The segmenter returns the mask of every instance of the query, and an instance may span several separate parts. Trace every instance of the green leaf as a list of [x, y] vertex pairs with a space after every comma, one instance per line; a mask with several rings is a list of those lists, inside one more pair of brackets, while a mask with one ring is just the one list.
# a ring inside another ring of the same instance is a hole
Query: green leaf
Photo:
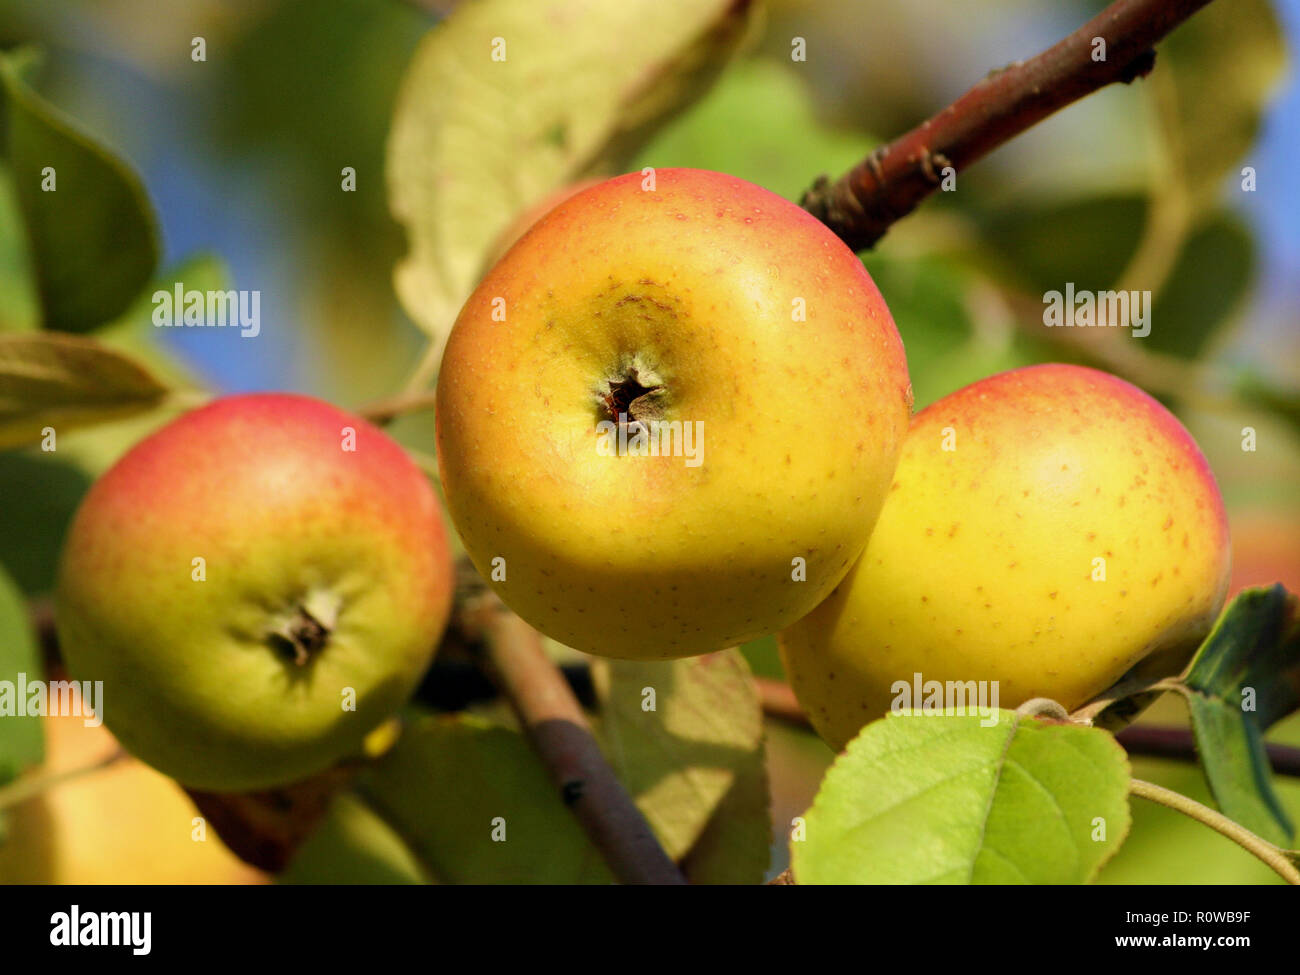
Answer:
[[690, 884], [760, 884], [770, 862], [772, 834], [769, 785], [766, 769], [761, 761], [747, 763], [738, 773], [734, 782], [709, 820], [704, 830], [681, 863], [683, 872]]
[[0, 158], [0, 332], [32, 330], [39, 328], [40, 312], [26, 238], [11, 170]]
[[981, 716], [942, 716], [903, 712], [869, 724], [834, 763], [805, 819], [806, 837], [791, 842], [793, 871], [798, 884], [949, 883], [1080, 883], [1090, 881], [1129, 830], [1128, 761], [1114, 737], [1097, 729], [1025, 719], [1010, 711], [997, 711], [997, 724], [984, 728]]
[[661, 119], [710, 83], [745, 30], [753, 4], [731, 0], [623, 0], [619, 3], [593, 4], [571, 0], [480, 0], [460, 5], [422, 41], [413, 58], [397, 101], [388, 146], [387, 175], [390, 209], [407, 231], [410, 250], [395, 272], [397, 294], [411, 317], [435, 339], [444, 340], [460, 307], [481, 276], [487, 250], [515, 216], [557, 188], [599, 167], [617, 166]]
[[1249, 405], [1264, 408], [1290, 423], [1294, 430], [1300, 431], [1300, 391], [1283, 387], [1254, 370], [1245, 370], [1238, 376], [1235, 385], [1235, 393]]
[[785, 679], [775, 634], [770, 634], [745, 644], [739, 648], [754, 676], [778, 679]]
[[1263, 731], [1300, 706], [1300, 601], [1280, 585], [1243, 590], [1226, 609], [1188, 667], [1182, 683], [1191, 714], [1200, 760], [1216, 802], [1225, 815], [1271, 842], [1289, 846], [1295, 829], [1272, 784], [1272, 771], [1263, 742]]
[[1174, 179], [1162, 179], [1162, 186], [1181, 189], [1195, 208], [1215, 205], [1223, 179], [1254, 143], [1266, 105], [1284, 75], [1287, 60], [1283, 33], [1272, 4], [1266, 0], [1238, 0], [1230, 4], [1211, 4], [1186, 21], [1159, 45], [1156, 68], [1146, 83], [1156, 102], [1158, 118], [1165, 140]]
[[[0, 497], [5, 500], [0, 512], [0, 564], [8, 569], [24, 592], [30, 595], [45, 594], [53, 588], [56, 565], [66, 528], [76, 507], [92, 480], [131, 446], [173, 415], [165, 408], [81, 431], [59, 428], [58, 453], [40, 451], [0, 453]], [[147, 290], [117, 319], [99, 328], [96, 338], [128, 352], [139, 363], [174, 386], [196, 386], [196, 378], [157, 341], [161, 330], [152, 325], [152, 288]], [[199, 254], [161, 274], [154, 284], [169, 290], [177, 280], [198, 291], [228, 290], [228, 272], [220, 259]], [[62, 336], [37, 336], [35, 341], [63, 342]]]
[[9, 572], [22, 591], [31, 596], [48, 593], [53, 589], [59, 555], [67, 528], [78, 504], [91, 484], [91, 476], [59, 454], [33, 451], [0, 453], [0, 498], [5, 499], [0, 509], [0, 566]]
[[289, 866], [277, 876], [277, 882], [288, 884], [423, 884], [431, 882], [425, 870], [403, 839], [358, 796], [352, 793], [342, 793], [334, 797], [324, 820], [294, 854]]
[[[178, 355], [173, 355], [165, 339], [170, 330], [157, 327], [152, 322], [154, 290], [161, 289], [171, 292], [177, 282], [184, 283], [186, 290], [207, 291], [227, 291], [231, 288], [229, 272], [221, 258], [198, 253], [161, 272], [134, 303], [120, 317], [96, 330], [95, 339], [130, 357], [168, 387], [186, 392], [203, 387], [203, 382]], [[60, 432], [57, 454], [71, 466], [91, 477], [98, 477], [133, 446], [194, 404], [188, 395], [163, 400], [157, 408], [133, 413], [120, 420], [108, 415], [93, 427]], [[228, 339], [227, 335], [208, 335], [214, 341]], [[6, 551], [0, 545], [0, 561]]]
[[[67, 118], [28, 87], [13, 56], [0, 55], [0, 91], [3, 95], [8, 158], [28, 236], [46, 328], [83, 332], [121, 313], [147, 282], [158, 261], [159, 247], [155, 217], [140, 179], [124, 162], [80, 130]], [[55, 183], [52, 192], [43, 188], [50, 169]]]
[[[0, 570], [0, 682], [6, 682], [15, 693], [19, 674], [25, 674], [27, 681], [41, 680], [43, 670], [40, 650], [32, 630], [25, 600], [21, 592], [7, 574]], [[0, 736], [0, 784], [10, 780], [26, 767], [41, 762], [43, 755], [43, 741], [39, 716], [21, 716], [0, 714], [3, 732]]]
[[51, 333], [0, 335], [0, 449], [39, 441], [46, 426], [64, 430], [143, 412], [161, 404], [168, 391], [152, 374], [134, 360], [89, 337]]
[[[515, 730], [491, 726], [466, 716], [433, 717], [407, 729], [397, 744], [358, 780], [357, 792], [406, 842], [430, 875], [445, 883], [507, 883], [526, 884], [611, 883], [614, 879], [557, 792], [528, 742]], [[505, 830], [504, 842], [492, 839], [499, 818]]]
[[[763, 769], [761, 708], [750, 670], [738, 650], [726, 651], [672, 661], [596, 661], [592, 673], [598, 696], [601, 738], [610, 761], [622, 783], [632, 795], [670, 857], [681, 860], [698, 843], [714, 815], [724, 816], [720, 829], [762, 815], [763, 831], [746, 830], [728, 838], [739, 845], [727, 859], [737, 872], [729, 882], [758, 882], [766, 868], [770, 841], [767, 789], [754, 787]], [[727, 809], [720, 808], [738, 782], [747, 779]]]
[[1143, 341], [1148, 351], [1172, 353], [1190, 358], [1197, 357], [1217, 330], [1242, 304], [1252, 280], [1255, 247], [1252, 233], [1239, 217], [1225, 211], [1219, 211], [1202, 220], [1183, 240], [1177, 261], [1155, 298], [1151, 312], [1152, 332]]
[[[1248, 716], [1264, 731], [1300, 706], [1300, 598], [1278, 585], [1245, 589], [1226, 608], [1188, 666], [1182, 683], [1199, 694], [1224, 699], [1237, 711]], [[1243, 708], [1243, 690], [1248, 690], [1253, 705], [1248, 709]]]
[[1142, 195], [1114, 193], [1061, 200], [1031, 201], [976, 215], [983, 232], [980, 249], [972, 258], [1012, 285], [1036, 297], [1053, 290], [1063, 290], [1067, 282], [1073, 282], [1076, 291], [1105, 289], [1115, 284], [1135, 253], [1145, 225], [1148, 205]]

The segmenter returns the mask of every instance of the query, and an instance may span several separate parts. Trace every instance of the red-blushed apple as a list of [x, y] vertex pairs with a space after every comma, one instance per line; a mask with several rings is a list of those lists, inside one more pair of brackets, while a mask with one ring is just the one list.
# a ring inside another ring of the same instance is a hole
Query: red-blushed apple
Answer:
[[61, 650], [74, 679], [103, 682], [103, 720], [129, 751], [188, 786], [221, 791], [260, 789], [303, 778], [360, 749], [363, 737], [404, 702], [427, 666], [449, 615], [453, 572], [439, 505], [427, 479], [394, 440], [364, 421], [318, 400], [284, 393], [229, 396], [182, 416], [135, 446], [92, 486], [74, 518], [63, 552], [56, 596], [56, 624]]
[[910, 413], [911, 392], [902, 345], [885, 303], [858, 258], [822, 224], [795, 205], [753, 184], [717, 172], [665, 169], [614, 178], [580, 192], [549, 212], [501, 258], [466, 302], [449, 337], [436, 393], [439, 461], [449, 512], [476, 567], [512, 609], [544, 633], [582, 651], [622, 658], [669, 658], [714, 651], [776, 630], [812, 610], [861, 553], [890, 481]]
[[1110, 374], [1071, 365], [1045, 364], [1006, 372], [974, 383], [930, 405], [915, 416], [887, 499], [863, 555], [825, 603], [779, 636], [790, 685], [818, 732], [838, 750], [864, 725], [898, 706], [929, 707], [914, 691], [939, 684], [972, 698], [984, 681], [991, 704], [1011, 709], [1034, 697], [1050, 697], [1072, 711], [1134, 669], [1158, 675], [1174, 674], [1207, 633], [1225, 599], [1230, 559], [1227, 521], [1220, 491], [1198, 446], [1174, 416], [1147, 394]]

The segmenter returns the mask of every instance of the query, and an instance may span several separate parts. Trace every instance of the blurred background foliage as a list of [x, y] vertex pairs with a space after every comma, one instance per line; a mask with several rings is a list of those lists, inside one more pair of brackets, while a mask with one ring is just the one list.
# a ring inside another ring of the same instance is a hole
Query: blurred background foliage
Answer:
[[[110, 237], [80, 242], [23, 233], [33, 214], [20, 189], [33, 161], [7, 151], [0, 160], [0, 332], [55, 327], [87, 331], [144, 362], [168, 383], [225, 392], [275, 388], [302, 391], [353, 407], [400, 390], [504, 227], [565, 181], [648, 166], [690, 166], [729, 171], [795, 200], [817, 174], [839, 175], [870, 151], [948, 103], [989, 70], [1047, 47], [1104, 5], [1100, 0], [772, 0], [764, 6], [683, 4], [662, 16], [701, 17], [700, 31], [675, 36], [676, 22], [610, 37], [617, 12], [574, 16], [563, 45], [549, 44], [535, 89], [489, 93], [437, 38], [454, 0], [188, 0], [0, 0], [0, 49], [39, 51], [5, 59], [6, 135], [34, 96], [89, 135], [91, 149], [69, 144], [129, 199], [137, 182], [152, 204], [134, 231], [111, 208], [62, 218], [112, 223]], [[1107, 367], [1163, 399], [1193, 432], [1215, 471], [1231, 510], [1234, 586], [1279, 581], [1300, 590], [1300, 178], [1300, 87], [1286, 53], [1300, 38], [1300, 0], [1217, 0], [1161, 45], [1155, 72], [1141, 84], [1110, 87], [1050, 118], [974, 167], [893, 229], [865, 260], [893, 313], [906, 346], [918, 407], [984, 375], [1031, 362], [1063, 359]], [[30, 449], [0, 452], [0, 596], [0, 671], [18, 670], [34, 653], [12, 606], [48, 595], [66, 519], [92, 479], [175, 406], [61, 436], [57, 456]], [[44, 248], [138, 258], [117, 279], [261, 290], [263, 331], [253, 342], [219, 329], [152, 329], [148, 294], [106, 284], [98, 322], [66, 284], [32, 274]], [[392, 826], [408, 752], [399, 753], [338, 804], [286, 879], [431, 879]], [[1133, 835], [1101, 877], [1106, 882], [1269, 882], [1273, 874], [1234, 846], [1170, 811], [1135, 801]], [[831, 753], [808, 732], [768, 722], [767, 755], [775, 831], [769, 875], [784, 867], [786, 825], [807, 807]], [[1042, 294], [1069, 283], [1080, 289], [1129, 288], [1154, 292], [1151, 336], [1136, 341], [1123, 329], [1043, 329]], [[459, 723], [423, 725], [407, 751], [445, 740], [462, 756], [494, 754], [522, 781], [537, 777], [493, 709]], [[463, 278], [442, 294], [394, 285], [395, 271], [419, 236]], [[1141, 760], [1134, 773], [1206, 800], [1195, 766]], [[400, 419], [394, 433], [417, 452], [432, 452], [432, 416]], [[780, 675], [771, 638], [744, 649], [755, 673]], [[601, 76], [618, 71], [634, 95], [615, 99], [597, 89]], [[1143, 719], [1182, 723], [1177, 702], [1163, 701]], [[1300, 782], [1282, 781], [1278, 791], [1300, 819]], [[1300, 722], [1292, 718], [1271, 737], [1300, 745]], [[806, 38], [807, 61], [791, 61], [793, 37]], [[356, 169], [355, 193], [340, 191], [344, 166]], [[0, 761], [34, 761], [31, 742]], [[1257, 431], [1257, 451], [1242, 451], [1243, 427]], [[206, 61], [191, 60], [192, 38], [205, 39]], [[418, 212], [394, 221], [403, 192]], [[540, 830], [550, 828], [554, 809], [535, 810]], [[514, 4], [521, 31], [532, 22], [526, 5]], [[225, 860], [199, 879], [232, 876]], [[418, 115], [414, 141], [398, 135]], [[656, 44], [681, 46], [666, 62]], [[1247, 165], [1257, 189], [1242, 189]]]

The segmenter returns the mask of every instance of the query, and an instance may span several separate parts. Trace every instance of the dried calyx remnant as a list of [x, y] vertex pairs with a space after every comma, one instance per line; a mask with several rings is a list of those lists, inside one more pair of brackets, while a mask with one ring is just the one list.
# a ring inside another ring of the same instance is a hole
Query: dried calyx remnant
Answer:
[[667, 394], [667, 387], [656, 371], [632, 357], [597, 385], [596, 396], [600, 410], [600, 419], [620, 423], [645, 423], [663, 417]]
[[302, 606], [298, 606], [292, 619], [281, 628], [269, 634], [269, 639], [273, 647], [297, 666], [304, 666], [326, 647], [331, 630], [307, 609]]

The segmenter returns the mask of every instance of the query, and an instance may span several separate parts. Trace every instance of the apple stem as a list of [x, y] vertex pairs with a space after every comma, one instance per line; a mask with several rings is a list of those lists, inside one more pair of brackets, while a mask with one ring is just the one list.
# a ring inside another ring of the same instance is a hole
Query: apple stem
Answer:
[[[1056, 111], [1113, 82], [1130, 83], [1152, 71], [1155, 61], [1153, 45], [1211, 0], [1116, 0], [1090, 21], [1045, 52], [990, 73], [955, 102], [889, 144], [881, 147], [832, 184], [824, 175], [804, 194], [801, 204], [856, 251], [870, 249], [896, 221], [904, 217], [956, 173]], [[1098, 38], [1105, 42], [1105, 60], [1094, 60]]]
[[1300, 871], [1285, 852], [1222, 814], [1184, 795], [1149, 782], [1134, 778], [1129, 785], [1132, 794], [1175, 810], [1215, 830], [1261, 860], [1291, 885], [1300, 885]]
[[1070, 721], [1069, 712], [1058, 702], [1053, 699], [1045, 697], [1036, 697], [1025, 702], [1016, 709], [1017, 713], [1027, 717], [1047, 717], [1060, 721]]

